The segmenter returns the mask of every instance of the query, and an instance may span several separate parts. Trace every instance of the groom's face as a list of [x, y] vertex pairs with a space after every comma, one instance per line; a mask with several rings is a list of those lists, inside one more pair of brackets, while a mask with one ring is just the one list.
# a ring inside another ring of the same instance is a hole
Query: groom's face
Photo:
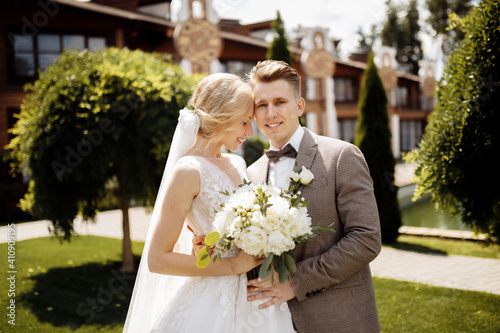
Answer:
[[282, 148], [294, 134], [299, 125], [299, 118], [304, 111], [305, 103], [303, 99], [296, 96], [291, 85], [286, 81], [281, 79], [271, 82], [260, 82], [255, 84], [253, 89], [255, 104], [255, 120], [261, 132], [268, 137], [273, 145], [278, 148]]

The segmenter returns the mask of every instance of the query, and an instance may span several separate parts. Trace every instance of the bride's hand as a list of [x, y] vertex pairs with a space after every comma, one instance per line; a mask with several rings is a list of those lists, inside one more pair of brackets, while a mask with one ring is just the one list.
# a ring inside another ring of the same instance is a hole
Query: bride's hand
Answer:
[[241, 250], [240, 250], [236, 256], [230, 259], [232, 259], [232, 263], [234, 267], [234, 273], [236, 274], [240, 274], [245, 273], [258, 266], [262, 264], [264, 259], [261, 259], [254, 256], [248, 254]]
[[[192, 249], [192, 253], [193, 255], [198, 256], [199, 251], [206, 246], [204, 242], [205, 240], [205, 235], [201, 235], [201, 236], [196, 235], [193, 229], [188, 225], [187, 226], [188, 230], [192, 232], [193, 234], [192, 242], [193, 246]], [[213, 251], [211, 250], [210, 254], [212, 254]]]
[[205, 238], [205, 236], [200, 236], [194, 235], [192, 241], [193, 245], [192, 250], [194, 255], [197, 256], [200, 250], [206, 246], [204, 242]]

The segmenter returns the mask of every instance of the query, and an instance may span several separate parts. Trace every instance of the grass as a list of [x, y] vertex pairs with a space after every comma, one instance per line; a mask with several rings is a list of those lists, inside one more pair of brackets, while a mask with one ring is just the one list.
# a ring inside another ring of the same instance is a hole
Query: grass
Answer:
[[433, 237], [412, 236], [406, 235], [400, 235], [397, 242], [386, 246], [403, 250], [426, 253], [431, 253], [449, 255], [455, 255], [470, 256], [494, 259], [500, 259], [500, 246], [495, 244], [486, 247], [483, 243], [475, 241], [469, 241], [445, 239]]
[[[0, 323], [0, 332], [121, 332], [136, 275], [122, 275], [118, 270], [121, 260], [121, 240], [94, 236], [73, 237], [70, 243], [61, 243], [57, 240], [49, 237], [16, 242], [15, 270], [17, 270], [15, 291], [16, 319], [15, 330], [6, 320], [6, 306], [11, 299], [5, 291], [9, 289], [8, 280], [0, 279], [0, 299], [3, 319]], [[137, 261], [142, 250], [143, 243], [133, 242], [133, 251]], [[0, 244], [1, 253], [7, 258], [7, 244]]]
[[377, 303], [382, 332], [407, 333], [416, 332], [447, 332], [454, 333], [467, 332], [498, 333], [500, 329], [500, 296], [492, 294], [437, 287], [416, 283], [397, 281], [388, 279], [374, 278]]
[[[134, 275], [122, 275], [117, 271], [121, 258], [121, 240], [94, 236], [74, 237], [70, 243], [62, 243], [50, 238], [40, 238], [16, 242], [16, 249], [16, 319], [15, 328], [8, 324], [5, 318], [7, 304], [10, 300], [6, 292], [9, 288], [8, 282], [5, 278], [0, 279], [0, 301], [3, 319], [0, 323], [0, 332], [76, 332], [80, 333], [107, 332], [121, 332], [125, 318], [134, 282]], [[383, 332], [498, 332], [500, 325], [500, 295], [436, 287], [421, 284], [384, 279], [374, 278], [379, 314]], [[134, 254], [138, 260], [144, 243], [133, 242]], [[0, 244], [0, 252], [5, 259], [7, 256], [7, 244]], [[441, 247], [432, 244], [433, 249]], [[432, 245], [417, 245], [423, 247]], [[403, 238], [405, 243], [410, 241]]]

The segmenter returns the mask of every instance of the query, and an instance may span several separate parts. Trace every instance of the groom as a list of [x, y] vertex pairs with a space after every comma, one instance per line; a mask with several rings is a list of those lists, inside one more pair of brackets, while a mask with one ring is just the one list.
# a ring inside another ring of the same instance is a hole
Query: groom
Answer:
[[300, 332], [380, 332], [380, 327], [369, 263], [378, 255], [381, 248], [381, 239], [379, 219], [372, 183], [368, 168], [360, 150], [352, 144], [331, 138], [320, 136], [299, 125], [299, 118], [305, 110], [305, 101], [300, 96], [301, 79], [297, 72], [286, 63], [279, 61], [264, 61], [257, 64], [248, 76], [255, 98], [255, 120], [261, 132], [269, 138], [271, 145], [270, 151], [277, 151], [290, 144], [293, 148], [288, 150], [297, 152], [296, 157], [275, 157], [275, 163], [266, 154], [248, 168], [249, 179], [256, 183], [268, 182], [286, 189], [289, 184], [288, 176], [294, 169], [299, 170], [304, 166], [313, 173], [314, 179], [310, 184], [299, 189], [308, 203], [308, 211], [314, 225], [321, 221], [322, 226], [333, 224], [334, 232], [323, 232], [318, 236], [299, 245], [295, 250], [297, 269], [284, 284], [276, 283], [273, 288], [268, 280], [260, 281], [256, 279], [248, 282], [248, 292], [261, 292], [248, 297], [249, 301], [271, 297], [271, 300], [261, 305], [262, 308], [281, 302], [288, 302], [295, 328]]

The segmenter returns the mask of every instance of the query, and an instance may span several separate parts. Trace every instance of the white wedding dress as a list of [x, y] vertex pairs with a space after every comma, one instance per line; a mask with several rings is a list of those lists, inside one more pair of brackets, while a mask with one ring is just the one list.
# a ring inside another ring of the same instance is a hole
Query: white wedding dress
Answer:
[[[175, 295], [159, 316], [155, 323], [151, 332], [170, 332], [174, 333], [187, 332], [197, 333], [202, 332], [245, 332], [272, 333], [294, 332], [291, 316], [286, 302], [278, 304], [262, 310], [257, 308], [262, 301], [247, 302], [247, 279], [246, 274], [211, 277], [194, 277], [186, 278], [183, 285], [178, 288]], [[183, 156], [177, 163], [188, 163], [196, 167], [200, 173], [200, 193], [194, 200], [190, 211], [187, 216], [187, 223], [197, 235], [205, 235], [213, 230], [212, 222], [221, 202], [226, 201], [228, 197], [220, 192], [227, 191], [231, 192], [235, 187], [228, 175], [207, 159], [195, 156]], [[231, 163], [238, 171], [241, 182], [246, 176], [246, 169], [244, 161], [239, 156], [228, 154], [223, 154], [230, 159]], [[234, 248], [223, 255], [227, 257], [236, 255], [238, 249]]]

